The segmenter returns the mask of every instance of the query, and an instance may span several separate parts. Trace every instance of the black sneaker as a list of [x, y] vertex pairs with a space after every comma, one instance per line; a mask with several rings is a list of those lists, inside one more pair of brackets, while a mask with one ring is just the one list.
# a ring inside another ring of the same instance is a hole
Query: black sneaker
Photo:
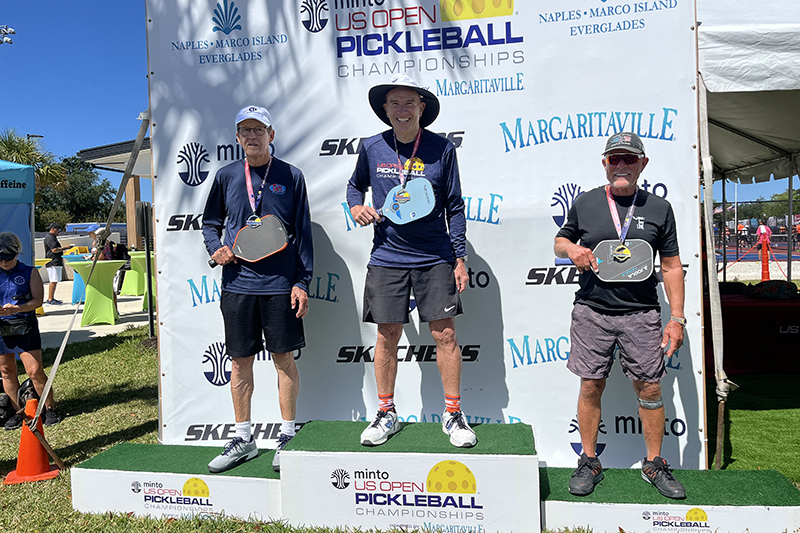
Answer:
[[3, 427], [5, 431], [6, 430], [16, 430], [22, 427], [23, 421], [22, 417], [18, 414], [15, 413], [11, 418], [7, 420]]
[[642, 478], [656, 487], [663, 496], [673, 499], [685, 499], [686, 495], [684, 486], [674, 478], [667, 462], [661, 457], [657, 456], [651, 461], [647, 461], [645, 456], [642, 465]]
[[55, 408], [51, 409], [47, 408], [44, 413], [42, 417], [44, 426], [52, 426], [57, 424], [62, 421], [63, 418], [59, 411]]
[[583, 452], [578, 462], [578, 465], [569, 482], [569, 492], [574, 495], [584, 496], [592, 493], [596, 484], [600, 482], [604, 477], [600, 460], [595, 457], [590, 458]]
[[50, 304], [53, 305], [63, 305], [63, 301], [62, 301], [56, 299], [52, 299], [54, 300], [50, 300]]
[[278, 437], [278, 442], [272, 464], [273, 470], [276, 472], [280, 472], [280, 452], [284, 449], [287, 443], [294, 437], [286, 434], [282, 433]]

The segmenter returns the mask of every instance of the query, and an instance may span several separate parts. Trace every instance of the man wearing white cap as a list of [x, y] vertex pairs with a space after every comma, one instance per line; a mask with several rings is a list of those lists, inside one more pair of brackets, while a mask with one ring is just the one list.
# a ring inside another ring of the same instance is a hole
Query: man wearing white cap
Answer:
[[[375, 86], [369, 92], [369, 102], [376, 115], [391, 128], [366, 140], [361, 147], [357, 164], [347, 188], [347, 199], [353, 219], [362, 226], [374, 223], [374, 238], [365, 285], [363, 321], [379, 324], [374, 360], [378, 397], [378, 411], [374, 421], [361, 433], [361, 445], [379, 446], [400, 429], [394, 402], [395, 383], [397, 372], [397, 347], [404, 323], [408, 323], [410, 293], [412, 289], [421, 321], [427, 322], [436, 344], [437, 364], [441, 375], [446, 409], [443, 414], [442, 428], [452, 444], [459, 447], [472, 447], [478, 442], [461, 409], [461, 354], [455, 331], [455, 316], [463, 312], [459, 294], [467, 287], [466, 256], [466, 222], [455, 146], [448, 140], [425, 129], [439, 114], [439, 102], [433, 93], [420, 87], [410, 77], [397, 75], [391, 83]], [[414, 191], [432, 191], [431, 211], [424, 215], [412, 210], [403, 218], [384, 216], [371, 206], [364, 204], [365, 193], [371, 188], [374, 207], [383, 206], [387, 196], [398, 199], [391, 209], [402, 212], [400, 205], [413, 199]]]
[[[251, 403], [255, 354], [263, 350], [265, 341], [278, 375], [279, 404], [283, 421], [273, 464], [274, 470], [279, 471], [279, 453], [294, 435], [299, 376], [293, 353], [305, 346], [302, 318], [308, 313], [308, 285], [311, 279], [313, 264], [312, 234], [305, 180], [300, 170], [270, 154], [270, 144], [275, 136], [270, 115], [264, 107], [248, 106], [239, 111], [236, 120], [236, 139], [245, 152], [245, 159], [229, 164], [218, 171], [211, 188], [203, 215], [203, 236], [208, 253], [216, 263], [223, 266], [220, 306], [224, 322], [226, 350], [232, 361], [231, 388], [236, 424], [236, 435], [225, 447], [224, 452], [208, 464], [211, 473], [223, 472], [257, 455], [258, 450], [251, 432]], [[245, 226], [258, 227], [261, 218], [268, 215], [276, 216], [285, 227], [288, 244], [282, 251], [254, 262], [237, 259], [232, 251], [236, 234]]]

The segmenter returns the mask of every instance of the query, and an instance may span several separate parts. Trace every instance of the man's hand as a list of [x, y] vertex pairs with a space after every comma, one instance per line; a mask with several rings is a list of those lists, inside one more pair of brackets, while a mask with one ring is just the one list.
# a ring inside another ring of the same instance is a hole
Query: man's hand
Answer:
[[669, 344], [669, 348], [665, 353], [669, 359], [682, 345], [684, 337], [684, 327], [677, 322], [670, 319], [664, 329], [664, 331], [661, 346], [662, 349], [666, 348]]
[[590, 249], [584, 247], [572, 242], [566, 238], [562, 237], [556, 237], [554, 247], [554, 252], [557, 257], [564, 258], [569, 258], [576, 267], [579, 272], [592, 270], [598, 273], [598, 265], [597, 260]]
[[4, 305], [0, 310], [0, 316], [10, 316], [18, 312], [19, 312], [19, 306], [15, 304], [9, 304]]
[[362, 226], [366, 226], [374, 222], [379, 222], [382, 218], [375, 209], [369, 206], [357, 205], [350, 209], [351, 214], [355, 222]]
[[221, 246], [211, 257], [216, 263], [220, 265], [224, 265], [232, 262], [236, 263], [236, 259], [230, 248], [226, 246]]
[[297, 309], [296, 318], [302, 318], [308, 314], [308, 295], [304, 290], [296, 286], [292, 287], [291, 297], [292, 309]]
[[462, 259], [456, 259], [456, 262], [454, 272], [456, 286], [459, 293], [463, 292], [467, 288], [469, 279], [464, 260]]

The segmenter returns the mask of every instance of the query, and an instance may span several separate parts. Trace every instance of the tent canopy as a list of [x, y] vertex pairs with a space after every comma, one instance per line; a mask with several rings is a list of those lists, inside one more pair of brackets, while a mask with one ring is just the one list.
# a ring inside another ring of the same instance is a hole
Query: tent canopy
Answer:
[[800, 2], [786, 2], [782, 0], [762, 0], [757, 3], [747, 0], [697, 0], [699, 61], [699, 69], [708, 90], [709, 145], [714, 164], [715, 177], [746, 183], [769, 181], [771, 176], [780, 180], [797, 174], [800, 167], [800, 49]]

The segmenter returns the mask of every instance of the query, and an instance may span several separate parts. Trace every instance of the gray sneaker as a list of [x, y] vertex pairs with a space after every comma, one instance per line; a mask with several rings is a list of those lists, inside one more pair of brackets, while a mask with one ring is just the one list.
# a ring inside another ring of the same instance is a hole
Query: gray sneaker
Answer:
[[218, 473], [226, 471], [244, 462], [257, 456], [258, 449], [254, 440], [251, 435], [250, 442], [245, 442], [241, 437], [234, 437], [225, 447], [223, 452], [208, 464], [208, 470], [212, 473]]
[[445, 411], [442, 416], [442, 429], [445, 434], [449, 435], [451, 444], [457, 447], [467, 448], [475, 446], [477, 442], [476, 436], [474, 432], [466, 421], [462, 411], [451, 412]]
[[280, 472], [280, 453], [284, 448], [289, 441], [293, 438], [293, 434], [292, 436], [282, 433], [278, 437], [278, 442], [273, 459], [272, 465], [274, 472]]
[[362, 433], [360, 438], [362, 446], [377, 446], [386, 442], [391, 436], [399, 431], [398, 416], [394, 410], [389, 411], [379, 410], [374, 420]]

